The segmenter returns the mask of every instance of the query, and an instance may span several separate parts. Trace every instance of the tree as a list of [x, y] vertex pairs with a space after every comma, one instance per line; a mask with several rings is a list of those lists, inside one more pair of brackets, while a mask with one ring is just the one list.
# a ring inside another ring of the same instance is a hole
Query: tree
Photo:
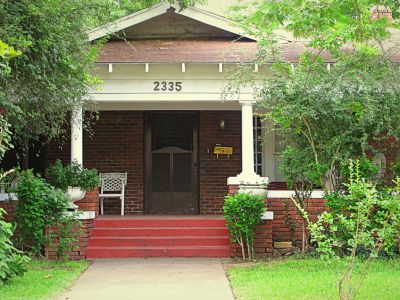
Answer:
[[[116, 1], [112, 0], [24, 0], [16, 1], [0, 0], [0, 39], [23, 52], [21, 56], [9, 63], [13, 70], [10, 76], [0, 78], [0, 88], [4, 93], [0, 105], [6, 112], [4, 115], [12, 126], [13, 142], [23, 148], [26, 158], [30, 144], [37, 142], [45, 143], [57, 137], [65, 135], [68, 121], [67, 117], [73, 107], [81, 106], [90, 111], [95, 111], [95, 104], [91, 101], [89, 91], [100, 81], [91, 72], [97, 56], [97, 48], [103, 41], [90, 44], [87, 39], [87, 31], [95, 26], [115, 19], [123, 15], [162, 1], [148, 0], [137, 1], [129, 0]], [[199, 1], [185, 0], [179, 2], [182, 8]], [[90, 125], [90, 119], [86, 119], [86, 124]]]
[[[11, 46], [7, 45], [7, 44], [0, 40], [0, 77], [2, 78], [7, 76], [10, 74], [11, 70], [9, 63], [10, 60], [22, 54], [21, 52], [16, 50]], [[3, 112], [0, 112], [0, 161], [4, 156], [5, 152], [12, 147], [11, 140], [10, 124], [6, 120], [3, 116]], [[5, 97], [4, 93], [0, 89], [0, 101], [2, 101]]]
[[13, 70], [9, 77], [1, 78], [0, 85], [6, 96], [0, 105], [6, 111], [4, 115], [12, 126], [13, 138], [13, 143], [22, 146], [27, 150], [30, 144], [41, 140], [48, 141], [64, 133], [68, 112], [76, 105], [88, 105], [87, 101], [89, 89], [96, 83], [96, 78], [89, 74], [96, 56], [96, 48], [87, 43], [86, 33], [89, 12], [84, 9], [85, 5], [88, 1], [78, 1], [74, 0], [62, 1], [58, 0], [46, 1], [32, 0], [12, 1], [0, 0], [0, 39], [21, 50], [24, 54], [9, 63]]
[[[398, 82], [399, 67], [390, 60], [395, 49], [387, 43], [393, 31], [391, 24], [387, 18], [373, 18], [371, 11], [381, 2], [349, 0], [345, 1], [273, 0], [263, 0], [247, 14], [243, 14], [243, 9], [250, 10], [248, 6], [235, 7], [241, 13], [240, 20], [247, 30], [255, 27], [258, 31], [251, 31], [259, 36], [260, 52], [256, 62], [260, 64], [268, 62], [273, 62], [268, 76], [237, 77], [240, 84], [262, 80], [258, 86], [257, 95], [260, 107], [269, 110], [265, 117], [269, 119], [278, 132], [289, 140], [292, 148], [312, 158], [317, 176], [306, 180], [318, 179], [316, 185], [329, 192], [338, 188], [337, 179], [341, 164], [351, 158], [362, 157], [374, 150], [370, 146], [371, 141], [378, 141], [385, 135], [391, 135], [398, 139], [400, 124], [397, 119], [400, 108], [400, 86]], [[305, 50], [300, 54], [298, 63], [293, 64], [281, 57], [282, 38], [305, 46]], [[327, 61], [334, 61], [332, 68], [327, 68]], [[282, 35], [282, 30], [289, 34]], [[239, 82], [235, 78], [234, 85]]]
[[[350, 235], [346, 240], [349, 262], [338, 286], [341, 299], [353, 297], [353, 288], [350, 284], [357, 250], [362, 246], [367, 248], [374, 256], [384, 244], [383, 239], [393, 232], [395, 241], [398, 235], [398, 222], [396, 213], [392, 215], [390, 211], [397, 212], [398, 206], [397, 191], [393, 190], [386, 193], [383, 200], [370, 176], [357, 173], [357, 178], [346, 178], [343, 166], [351, 158], [359, 158], [364, 161], [378, 150], [370, 145], [386, 136], [392, 136], [399, 140], [400, 126], [398, 119], [400, 112], [400, 85], [398, 81], [400, 73], [399, 66], [391, 61], [393, 55], [398, 49], [389, 42], [391, 35], [400, 33], [394, 27], [397, 21], [387, 17], [377, 18], [372, 14], [386, 2], [369, 0], [365, 1], [349, 0], [342, 1], [280, 0], [264, 0], [253, 6], [245, 5], [235, 7], [243, 26], [253, 34], [259, 36], [260, 51], [255, 64], [272, 63], [267, 73], [255, 75], [244, 68], [236, 72], [228, 91], [233, 91], [244, 84], [253, 84], [257, 89], [257, 96], [260, 106], [268, 111], [265, 116], [273, 125], [273, 129], [286, 138], [291, 147], [284, 153], [282, 170], [291, 188], [296, 189], [296, 195], [292, 199], [311, 232], [313, 240], [318, 242], [318, 249], [332, 255], [337, 247], [337, 224], [341, 223]], [[322, 187], [327, 195], [349, 202], [346, 209], [334, 219], [329, 212], [323, 214], [315, 224], [308, 218], [309, 214], [305, 205], [311, 188], [317, 186]], [[282, 57], [281, 49], [293, 42], [305, 51], [300, 53], [298, 62], [294, 64]], [[370, 231], [373, 212], [378, 216], [382, 230]], [[398, 3], [388, 3], [385, 9], [393, 12], [392, 16], [396, 18], [399, 12]], [[371, 163], [367, 163], [367, 174], [372, 170]], [[344, 282], [348, 288], [343, 292]]]
[[[295, 196], [291, 198], [296, 207], [304, 210], [313, 189], [321, 186], [326, 194], [341, 189], [348, 178], [341, 171], [350, 158], [357, 158], [370, 165], [367, 169], [373, 169], [367, 157], [376, 155], [379, 150], [370, 145], [379, 143], [385, 135], [394, 136], [398, 141], [400, 130], [400, 123], [397, 116], [400, 112], [400, 85], [397, 79], [400, 74], [399, 66], [391, 61], [391, 57], [397, 49], [388, 43], [392, 33], [400, 34], [392, 28], [397, 21], [389, 21], [387, 17], [373, 18], [372, 11], [378, 9], [379, 1], [366, 1], [348, 0], [344, 1], [276, 0], [263, 0], [261, 1], [248, 1], [233, 8], [238, 20], [249, 33], [258, 37], [260, 50], [254, 62], [268, 67], [266, 72], [255, 73], [251, 71], [252, 66], [242, 65], [230, 74], [230, 82], [225, 91], [225, 96], [231, 96], [239, 91], [245, 85], [252, 85], [255, 89], [259, 107], [266, 111], [264, 115], [271, 125], [269, 130], [273, 130], [286, 139], [290, 146], [283, 154], [283, 163], [282, 170], [289, 187], [295, 191]], [[282, 50], [292, 44], [298, 45], [302, 50], [297, 63], [286, 60], [282, 54]], [[306, 225], [307, 221], [303, 219], [303, 251], [307, 244]], [[398, 11], [397, 4], [388, 7], [394, 12], [395, 18]], [[328, 66], [326, 62], [335, 62]]]

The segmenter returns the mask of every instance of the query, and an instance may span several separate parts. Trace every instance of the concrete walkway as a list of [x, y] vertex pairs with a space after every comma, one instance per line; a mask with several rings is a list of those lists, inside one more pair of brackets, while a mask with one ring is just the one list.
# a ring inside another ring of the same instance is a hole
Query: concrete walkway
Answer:
[[227, 278], [220, 260], [214, 259], [174, 259], [112, 259], [96, 260], [68, 291], [55, 299], [62, 300], [104, 300], [123, 300], [127, 299], [144, 300], [160, 299], [165, 300], [234, 300]]

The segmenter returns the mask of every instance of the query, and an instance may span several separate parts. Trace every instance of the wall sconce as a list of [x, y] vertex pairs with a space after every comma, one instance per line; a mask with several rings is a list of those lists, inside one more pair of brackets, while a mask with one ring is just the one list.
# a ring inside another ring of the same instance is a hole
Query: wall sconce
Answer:
[[226, 126], [226, 122], [223, 118], [221, 119], [220, 119], [219, 123], [219, 127], [221, 130], [225, 130]]

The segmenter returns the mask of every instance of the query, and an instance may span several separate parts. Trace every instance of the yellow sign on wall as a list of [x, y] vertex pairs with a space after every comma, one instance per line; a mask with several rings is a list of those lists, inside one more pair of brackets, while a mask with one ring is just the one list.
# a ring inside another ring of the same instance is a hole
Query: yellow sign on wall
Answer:
[[215, 147], [214, 148], [214, 154], [219, 155], [227, 155], [229, 156], [233, 154], [233, 147], [227, 147], [217, 146]]

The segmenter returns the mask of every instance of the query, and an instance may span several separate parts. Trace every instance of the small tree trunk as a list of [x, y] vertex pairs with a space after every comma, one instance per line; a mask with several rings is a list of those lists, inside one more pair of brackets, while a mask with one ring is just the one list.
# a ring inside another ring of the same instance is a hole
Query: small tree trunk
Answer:
[[302, 252], [304, 253], [308, 245], [306, 227], [306, 222], [303, 218], [302, 223]]
[[249, 240], [250, 239], [246, 238], [247, 246], [248, 255], [248, 259], [251, 260], [252, 258], [252, 253], [250, 245]]
[[244, 260], [246, 259], [245, 254], [245, 249], [242, 235], [240, 238], [240, 242], [239, 243], [241, 247], [243, 260]]
[[23, 170], [27, 170], [29, 167], [29, 140], [27, 139], [25, 139], [23, 143], [22, 155], [22, 159], [21, 166]]

